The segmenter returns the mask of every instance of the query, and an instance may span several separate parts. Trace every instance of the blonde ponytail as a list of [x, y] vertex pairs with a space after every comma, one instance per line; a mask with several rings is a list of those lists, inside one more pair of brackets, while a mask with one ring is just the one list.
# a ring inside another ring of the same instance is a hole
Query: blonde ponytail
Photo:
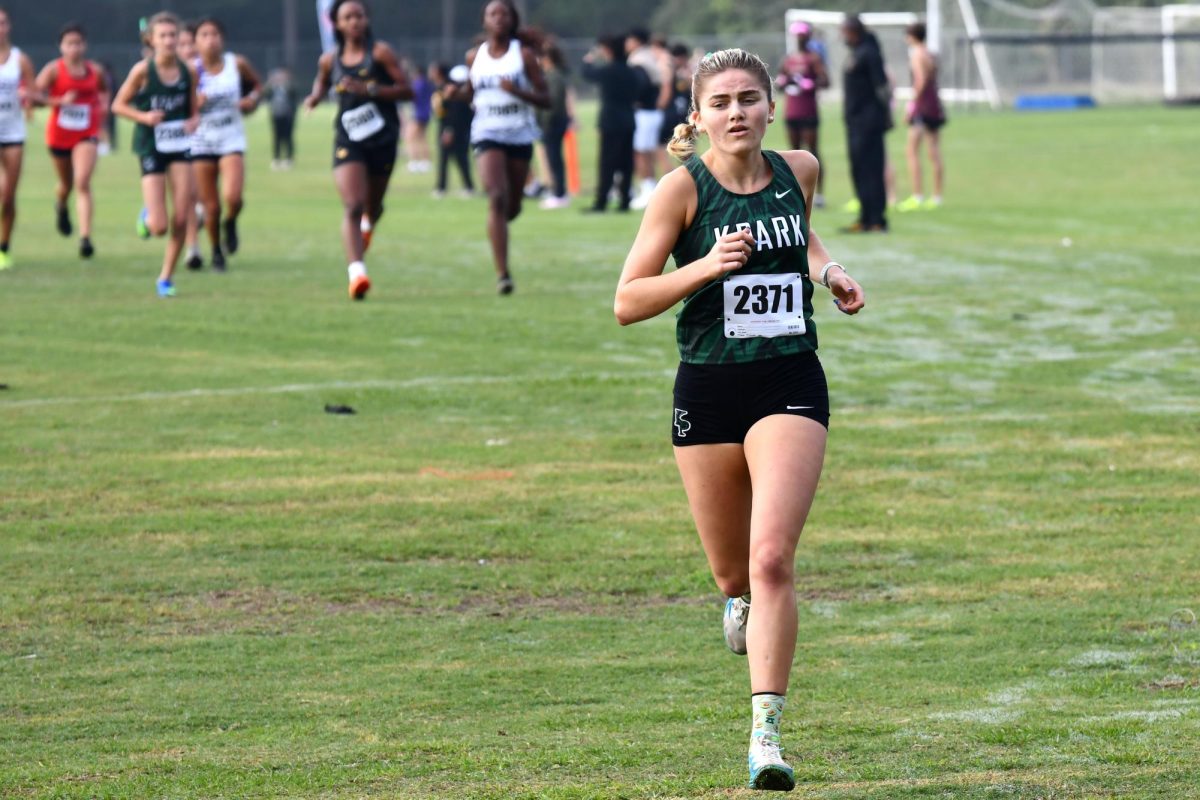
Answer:
[[699, 132], [696, 126], [688, 121], [675, 126], [673, 135], [666, 148], [669, 155], [682, 162], [694, 155], [696, 151], [696, 146], [699, 136]]

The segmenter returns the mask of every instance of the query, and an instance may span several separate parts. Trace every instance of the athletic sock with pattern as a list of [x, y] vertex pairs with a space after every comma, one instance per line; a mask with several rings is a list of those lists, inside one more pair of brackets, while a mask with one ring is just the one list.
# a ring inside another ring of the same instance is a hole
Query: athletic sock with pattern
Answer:
[[779, 727], [786, 700], [786, 696], [770, 692], [761, 692], [752, 694], [753, 717], [752, 738], [767, 737], [774, 741], [779, 742]]

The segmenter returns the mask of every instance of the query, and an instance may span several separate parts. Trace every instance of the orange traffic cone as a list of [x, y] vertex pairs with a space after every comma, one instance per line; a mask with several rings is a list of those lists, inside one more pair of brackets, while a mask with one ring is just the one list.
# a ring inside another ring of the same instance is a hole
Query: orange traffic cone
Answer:
[[579, 162], [578, 142], [575, 130], [572, 126], [564, 133], [563, 144], [564, 158], [567, 175], [567, 184], [569, 195], [578, 196], [582, 190]]

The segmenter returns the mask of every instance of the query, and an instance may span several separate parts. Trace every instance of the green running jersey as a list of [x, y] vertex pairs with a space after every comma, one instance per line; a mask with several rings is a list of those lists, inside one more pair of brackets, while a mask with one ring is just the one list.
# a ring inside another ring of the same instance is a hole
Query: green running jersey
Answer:
[[154, 59], [147, 60], [147, 76], [145, 85], [134, 98], [133, 105], [140, 111], [161, 110], [164, 114], [163, 120], [159, 125], [152, 127], [140, 123], [136, 124], [133, 137], [133, 152], [140, 157], [152, 156], [156, 153], [174, 153], [187, 152], [190, 148], [190, 137], [184, 129], [184, 123], [191, 116], [190, 101], [190, 74], [182, 60], [177, 60], [180, 76], [174, 84], [168, 85], [163, 83], [158, 73]]
[[707, 284], [685, 298], [677, 317], [677, 340], [682, 362], [697, 364], [744, 363], [816, 350], [817, 338], [812, 316], [813, 285], [808, 275], [808, 229], [803, 192], [785, 158], [773, 151], [762, 151], [774, 174], [769, 185], [755, 194], [739, 195], [722, 187], [697, 155], [684, 163], [696, 186], [699, 206], [691, 226], [682, 232], [671, 253], [678, 269], [707, 256], [717, 238], [740, 229], [747, 229], [756, 240], [747, 265]]

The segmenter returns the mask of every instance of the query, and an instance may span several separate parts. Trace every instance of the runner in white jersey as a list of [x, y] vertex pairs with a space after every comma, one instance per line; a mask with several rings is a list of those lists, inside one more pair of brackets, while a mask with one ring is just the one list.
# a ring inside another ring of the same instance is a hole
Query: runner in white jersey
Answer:
[[487, 228], [498, 278], [497, 290], [501, 294], [510, 294], [514, 287], [508, 264], [508, 224], [519, 215], [534, 142], [540, 137], [532, 106], [549, 108], [550, 97], [537, 56], [530, 47], [524, 46], [519, 36], [519, 16], [512, 0], [492, 0], [484, 6], [485, 41], [467, 55], [466, 62], [470, 69], [470, 84], [464, 88], [463, 97], [473, 97], [475, 113], [471, 131], [471, 142], [476, 154], [479, 171], [489, 200]]
[[[224, 51], [224, 28], [218, 20], [206, 17], [197, 23], [195, 36], [198, 54], [197, 71], [199, 76], [200, 124], [192, 143], [193, 170], [196, 176], [199, 198], [204, 210], [204, 221], [212, 248], [212, 266], [219, 271], [225, 270], [225, 253], [235, 254], [239, 246], [237, 219], [243, 207], [243, 193], [245, 177], [244, 158], [246, 139], [242, 116], [256, 109], [261, 90], [261, 78], [246, 58]], [[222, 199], [225, 205], [224, 232], [224, 250], [221, 243]]]
[[15, 198], [22, 167], [25, 134], [25, 118], [32, 106], [35, 74], [30, 58], [10, 42], [10, 18], [5, 10], [0, 9], [0, 271], [12, 267], [12, 261], [8, 251], [16, 213]]

